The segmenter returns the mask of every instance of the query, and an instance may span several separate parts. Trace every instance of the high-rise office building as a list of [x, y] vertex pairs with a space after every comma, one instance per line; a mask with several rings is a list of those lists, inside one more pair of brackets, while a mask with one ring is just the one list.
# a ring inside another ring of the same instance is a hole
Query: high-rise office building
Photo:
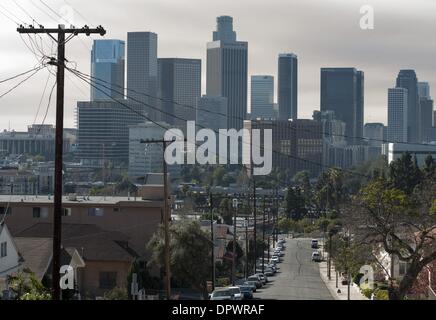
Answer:
[[213, 41], [220, 41], [218, 40], [225, 41], [236, 41], [236, 33], [233, 29], [233, 18], [229, 16], [219, 16], [221, 17], [217, 17], [217, 24], [216, 28], [217, 30], [213, 32]]
[[368, 144], [371, 146], [377, 147], [381, 147], [382, 144], [384, 140], [384, 124], [382, 123], [366, 123], [364, 126], [364, 138], [368, 140]]
[[420, 98], [426, 98], [430, 99], [431, 98], [430, 93], [430, 87], [428, 82], [418, 82], [418, 94]]
[[167, 123], [182, 128], [186, 128], [186, 121], [195, 121], [196, 117], [196, 111], [195, 107], [198, 99], [201, 95], [201, 59], [164, 58], [158, 59], [158, 71], [159, 96], [162, 100], [160, 102], [162, 112], [161, 119]]
[[124, 89], [125, 83], [124, 79], [125, 67], [125, 42], [120, 40], [94, 40], [91, 52], [91, 74], [93, 78], [91, 81], [91, 101], [102, 100], [120, 99], [124, 98]]
[[213, 97], [204, 95], [197, 100], [197, 112], [196, 119], [197, 131], [204, 128], [213, 129], [216, 133], [220, 129], [227, 129], [227, 98], [223, 97]]
[[430, 87], [428, 82], [418, 82], [419, 107], [419, 118], [420, 116], [419, 123], [420, 134], [419, 141], [422, 142], [429, 142], [433, 141], [434, 137], [433, 122], [433, 101], [430, 95]]
[[389, 88], [388, 91], [388, 119], [387, 140], [391, 142], [408, 142], [408, 101], [408, 90], [404, 88]]
[[[129, 163], [128, 172], [130, 177], [134, 179], [143, 177], [147, 174], [152, 173], [163, 173], [162, 151], [162, 144], [149, 144], [141, 142], [141, 140], [162, 140], [167, 129], [173, 128], [173, 126], [164, 122], [156, 122], [156, 123], [147, 121], [147, 122], [129, 126]], [[168, 165], [168, 171], [172, 177], [177, 177], [180, 170], [180, 165], [174, 164], [176, 165]]]
[[400, 70], [400, 71], [396, 80], [396, 87], [403, 88], [407, 89], [408, 98], [407, 109], [408, 107], [407, 124], [408, 139], [404, 142], [410, 142], [415, 143], [420, 142], [420, 112], [419, 101], [418, 86], [418, 82], [416, 74], [414, 70]]
[[214, 41], [207, 44], [207, 83], [206, 94], [209, 96], [219, 96], [228, 98], [228, 116], [227, 127], [239, 130], [243, 127], [243, 122], [247, 113], [247, 93], [248, 61], [248, 42], [236, 41], [236, 33], [233, 37], [229, 29], [232, 25], [229, 21], [228, 17], [217, 17], [218, 29], [213, 37]]
[[363, 131], [364, 101], [364, 73], [353, 68], [321, 68], [321, 111], [325, 111], [329, 110], [334, 111], [336, 119], [344, 121], [346, 125], [346, 130], [347, 142], [350, 144], [358, 144], [362, 143]]
[[78, 157], [83, 164], [91, 166], [101, 167], [106, 163], [110, 162], [115, 165], [127, 168], [128, 163], [129, 141], [129, 130], [128, 126], [140, 123], [144, 121], [143, 117], [138, 116], [138, 113], [144, 114], [144, 106], [140, 104], [129, 103], [129, 109], [124, 106], [128, 102], [103, 101], [79, 102], [77, 104], [76, 118], [78, 130], [77, 142], [78, 146]]
[[251, 119], [262, 118], [274, 118], [274, 77], [267, 75], [252, 75], [251, 78]]
[[298, 60], [296, 55], [292, 53], [286, 53], [284, 54], [280, 54], [278, 60], [278, 96], [279, 118], [280, 120], [297, 119], [298, 115]]
[[145, 111], [152, 120], [157, 120], [161, 119], [161, 114], [159, 111], [159, 99], [157, 99], [158, 68], [157, 57], [157, 34], [150, 32], [128, 32], [127, 37], [127, 82], [128, 96], [132, 97], [135, 101], [147, 104]]
[[264, 147], [271, 149], [272, 155], [272, 168], [288, 171], [291, 176], [300, 171], [307, 170], [312, 177], [317, 177], [323, 168], [323, 140], [322, 123], [318, 121], [306, 119], [289, 120], [283, 121], [281, 120], [261, 119], [255, 120], [246, 120], [244, 123], [244, 128], [250, 131], [254, 129], [265, 130], [265, 129], [272, 130], [272, 145]]

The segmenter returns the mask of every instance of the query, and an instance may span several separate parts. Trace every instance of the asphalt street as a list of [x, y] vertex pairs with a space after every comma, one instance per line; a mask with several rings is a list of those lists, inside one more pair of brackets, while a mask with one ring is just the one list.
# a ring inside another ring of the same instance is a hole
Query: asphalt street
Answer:
[[311, 239], [303, 238], [298, 238], [294, 239], [287, 239], [285, 246], [285, 255], [282, 262], [278, 264], [279, 269], [275, 276], [269, 278], [270, 282], [255, 293], [256, 298], [265, 299], [292, 300], [333, 300], [333, 298], [322, 280], [320, 276], [319, 267], [317, 263], [311, 261], [311, 255], [313, 251], [311, 248]]

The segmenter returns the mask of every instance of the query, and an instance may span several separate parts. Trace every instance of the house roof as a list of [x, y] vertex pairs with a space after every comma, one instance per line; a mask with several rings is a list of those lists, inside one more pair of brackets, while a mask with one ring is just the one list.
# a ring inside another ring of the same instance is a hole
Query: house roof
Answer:
[[48, 269], [51, 262], [52, 252], [52, 238], [34, 237], [15, 237], [14, 240], [17, 246], [20, 253], [24, 260], [23, 266], [30, 269], [36, 276], [37, 278], [41, 280]]
[[[84, 260], [103, 261], [129, 261], [138, 256], [135, 250], [128, 246], [128, 237], [121, 232], [109, 231], [104, 230], [97, 226], [92, 224], [63, 224], [62, 233], [62, 246], [66, 248], [70, 247], [75, 248]], [[17, 234], [17, 237], [36, 238], [50, 238], [53, 233], [53, 225], [50, 223], [38, 223]]]

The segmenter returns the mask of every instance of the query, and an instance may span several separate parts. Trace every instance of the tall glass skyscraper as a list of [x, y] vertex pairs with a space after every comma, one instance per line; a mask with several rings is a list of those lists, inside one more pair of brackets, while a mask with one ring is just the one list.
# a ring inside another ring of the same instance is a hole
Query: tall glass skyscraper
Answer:
[[280, 120], [297, 119], [298, 113], [297, 107], [298, 101], [298, 63], [297, 56], [292, 53], [286, 53], [284, 54], [280, 54], [278, 60], [278, 94], [279, 116]]
[[274, 118], [274, 77], [267, 75], [252, 75], [251, 78], [251, 119], [262, 118]]
[[[158, 60], [158, 81], [159, 95], [162, 99], [161, 104], [161, 109], [165, 112], [162, 116], [162, 120], [169, 124], [184, 128], [186, 127], [186, 123], [183, 119], [192, 121], [196, 120], [196, 110], [195, 108], [197, 101], [201, 96], [201, 59], [163, 58], [158, 59]], [[186, 107], [181, 105], [191, 106], [191, 108]]]
[[407, 142], [408, 136], [408, 90], [404, 88], [397, 88], [388, 88], [388, 124], [387, 135], [388, 141], [393, 142]]
[[[243, 122], [246, 116], [247, 110], [248, 51], [248, 42], [236, 41], [236, 33], [233, 38], [229, 29], [231, 25], [228, 21], [230, 17], [217, 17], [218, 29], [214, 34], [213, 39], [216, 40], [207, 44], [207, 85], [206, 92], [208, 96], [225, 97], [228, 99], [228, 119], [227, 124], [229, 128], [239, 129], [243, 128]], [[223, 20], [227, 21], [224, 24]]]
[[91, 101], [102, 100], [120, 99], [124, 98], [124, 86], [125, 58], [125, 42], [121, 40], [94, 40], [91, 53], [91, 74], [95, 79], [91, 81], [93, 85], [91, 87]]
[[348, 144], [361, 144], [363, 135], [364, 98], [364, 73], [353, 68], [321, 68], [321, 111], [325, 111], [329, 110], [334, 111], [336, 118], [345, 122], [346, 126], [345, 136], [346, 135]]
[[400, 70], [400, 71], [396, 80], [396, 87], [408, 89], [408, 114], [407, 118], [408, 124], [408, 137], [407, 142], [418, 143], [420, 139], [420, 124], [419, 126], [420, 118], [419, 114], [420, 110], [419, 101], [418, 86], [418, 82], [416, 74], [414, 70]]
[[158, 112], [160, 99], [157, 99], [158, 83], [157, 41], [157, 34], [150, 32], [128, 32], [127, 37], [127, 81], [128, 95], [140, 102], [148, 104], [145, 108], [147, 115], [153, 120], [161, 120], [161, 113]]

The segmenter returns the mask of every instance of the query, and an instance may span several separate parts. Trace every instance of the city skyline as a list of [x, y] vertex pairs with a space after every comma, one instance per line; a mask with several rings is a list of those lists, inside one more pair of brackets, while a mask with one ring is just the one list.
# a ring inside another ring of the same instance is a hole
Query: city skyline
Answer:
[[[365, 122], [387, 122], [387, 103], [386, 90], [394, 85], [394, 78], [400, 69], [415, 69], [420, 81], [428, 81], [431, 87], [434, 82], [431, 76], [436, 70], [436, 63], [430, 58], [436, 47], [424, 39], [431, 36], [432, 22], [426, 11], [436, 6], [427, 1], [417, 1], [422, 5], [414, 7], [402, 1], [378, 3], [371, 1], [375, 11], [375, 30], [360, 30], [359, 25], [361, 1], [350, 1], [346, 4], [333, 1], [326, 3], [317, 0], [310, 4], [304, 4], [297, 1], [275, 1], [270, 2], [271, 15], [265, 16], [263, 24], [259, 25], [254, 17], [264, 9], [258, 1], [251, 1], [250, 14], [241, 10], [248, 1], [234, 4], [229, 1], [219, 2], [211, 1], [210, 6], [197, 1], [184, 1], [175, 3], [170, 1], [152, 1], [146, 5], [126, 0], [126, 8], [129, 18], [117, 18], [123, 26], [111, 16], [105, 16], [104, 11], [114, 9], [111, 3], [101, 10], [94, 10], [96, 4], [82, 5], [83, 0], [72, 3], [87, 19], [101, 23], [108, 31], [106, 38], [127, 41], [127, 31], [151, 31], [158, 34], [158, 57], [198, 58], [202, 60], [202, 93], [205, 93], [206, 45], [215, 29], [217, 16], [229, 14], [234, 20], [234, 28], [239, 38], [249, 42], [248, 60], [249, 68], [248, 76], [255, 74], [270, 74], [277, 78], [277, 57], [280, 52], [292, 51], [299, 55], [299, 118], [310, 118], [312, 111], [319, 108], [320, 85], [319, 81], [320, 67], [354, 67], [365, 72]], [[0, 122], [0, 129], [12, 128], [20, 131], [33, 121], [43, 87], [35, 84], [44, 82], [48, 75], [42, 73], [15, 91], [20, 93], [14, 93], [4, 98], [2, 103], [8, 107]], [[20, 59], [20, 63], [9, 63], [2, 68], [6, 76], [21, 71], [20, 67], [34, 65], [35, 59], [21, 41], [12, 22], [2, 18], [0, 23], [3, 27], [2, 36], [10, 45], [1, 54], [9, 58], [14, 55], [13, 60]], [[74, 110], [76, 101], [89, 99], [89, 88], [71, 75], [66, 80], [66, 127], [74, 127]], [[82, 40], [75, 39], [67, 45], [67, 56], [77, 63], [77, 69], [90, 74], [89, 66], [91, 38]], [[28, 11], [44, 24], [53, 25], [54, 21], [47, 18], [35, 7], [29, 6]], [[54, 109], [52, 105], [45, 123], [54, 123]], [[198, 9], [185, 15], [187, 4], [195, 4]], [[79, 26], [88, 22], [75, 13], [74, 19]], [[59, 10], [66, 4], [62, 1], [55, 1], [53, 7]], [[307, 15], [317, 18], [316, 23], [308, 24]], [[415, 21], [415, 16], [419, 16], [419, 23], [412, 28], [410, 22]], [[327, 40], [319, 33], [324, 30], [330, 34]], [[414, 31], [427, 36], [417, 38], [413, 36]], [[167, 18], [163, 19], [158, 13], [164, 9]], [[248, 106], [250, 106], [250, 83], [248, 83]], [[21, 19], [26, 20], [24, 13], [15, 12]], [[294, 26], [295, 28], [280, 28], [278, 24]], [[306, 20], [298, 16], [300, 12], [305, 12]], [[413, 45], [405, 48], [408, 38]], [[401, 32], [401, 42], [394, 37]], [[191, 36], [181, 38], [181, 32]], [[182, 12], [183, 19], [174, 15]], [[12, 7], [6, 0], [4, 7]], [[37, 122], [43, 119], [40, 113]], [[300, 34], [294, 30], [305, 30]], [[177, 22], [175, 27], [171, 19]], [[142, 15], [142, 19], [134, 19]]]

